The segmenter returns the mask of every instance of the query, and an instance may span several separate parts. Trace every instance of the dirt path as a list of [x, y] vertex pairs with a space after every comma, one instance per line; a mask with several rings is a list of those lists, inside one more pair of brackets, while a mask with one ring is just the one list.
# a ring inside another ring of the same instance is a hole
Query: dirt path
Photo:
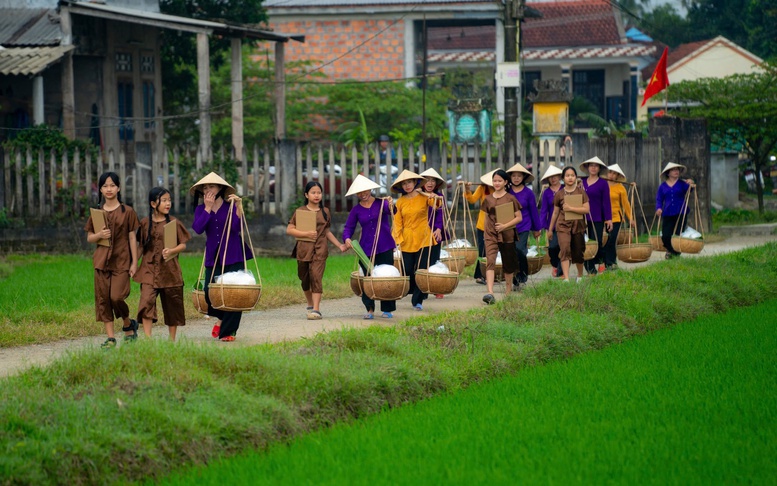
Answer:
[[[188, 321], [186, 326], [178, 330], [179, 339], [212, 344], [216, 346], [240, 346], [310, 337], [318, 333], [344, 328], [365, 327], [372, 325], [390, 326], [414, 316], [450, 310], [463, 310], [476, 306], [483, 305], [481, 299], [486, 290], [485, 286], [476, 284], [472, 278], [461, 281], [454, 293], [442, 299], [431, 298], [424, 303], [424, 310], [420, 312], [412, 310], [408, 297], [399, 302], [393, 319], [384, 319], [377, 316], [372, 321], [362, 320], [364, 309], [359, 298], [354, 296], [335, 300], [323, 300], [321, 309], [325, 319], [318, 321], [307, 321], [304, 306], [297, 305], [264, 311], [255, 311], [244, 314], [237, 341], [233, 343], [221, 343], [212, 339], [209, 332], [215, 320], [202, 318]], [[9, 376], [34, 365], [44, 365], [69, 351], [90, 346], [98, 346], [104, 339], [103, 335], [37, 345], [0, 349], [0, 376]], [[777, 240], [777, 235], [752, 237], [732, 237], [720, 242], [706, 244], [699, 256], [729, 252]], [[654, 252], [649, 262], [637, 264], [620, 264], [621, 268], [628, 269], [646, 265], [663, 259], [663, 253]], [[547, 265], [537, 274], [530, 277], [529, 285], [550, 277], [550, 269]], [[155, 338], [162, 339], [168, 334], [163, 327], [154, 327]], [[496, 298], [500, 299], [504, 289], [497, 289]]]

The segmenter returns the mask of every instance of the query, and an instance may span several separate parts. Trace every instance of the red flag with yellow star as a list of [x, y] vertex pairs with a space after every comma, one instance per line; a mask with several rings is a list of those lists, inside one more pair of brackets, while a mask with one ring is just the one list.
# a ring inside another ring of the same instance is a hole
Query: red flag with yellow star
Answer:
[[668, 48], [665, 47], [662, 55], [656, 67], [648, 85], [645, 91], [642, 106], [643, 106], [648, 99], [666, 88], [670, 84], [668, 78], [666, 67], [668, 51]]

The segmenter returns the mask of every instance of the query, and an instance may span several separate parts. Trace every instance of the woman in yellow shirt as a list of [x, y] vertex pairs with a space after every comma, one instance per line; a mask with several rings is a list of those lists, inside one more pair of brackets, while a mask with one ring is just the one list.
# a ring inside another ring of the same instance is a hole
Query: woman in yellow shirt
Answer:
[[428, 210], [430, 206], [436, 208], [436, 196], [426, 197], [422, 195], [419, 186], [423, 179], [420, 175], [405, 169], [399, 176], [391, 187], [393, 191], [402, 194], [396, 202], [394, 222], [392, 234], [397, 244], [401, 249], [404, 266], [410, 281], [410, 294], [412, 294], [412, 304], [415, 310], [421, 311], [423, 301], [429, 296], [417, 287], [415, 280], [415, 269], [427, 269], [428, 265], [432, 234], [428, 222]]
[[[634, 220], [631, 206], [629, 202], [626, 189], [623, 185], [627, 180], [626, 176], [617, 163], [608, 167], [607, 179], [609, 184], [612, 213], [612, 220], [613, 224], [607, 242], [604, 246], [604, 258], [605, 266], [607, 271], [618, 269], [616, 248], [619, 230], [626, 217], [633, 226]], [[629, 185], [634, 185], [637, 183], [633, 182]]]
[[[469, 188], [475, 183], [469, 182], [462, 182], [466, 187], [464, 198], [471, 204], [479, 203], [482, 205], [488, 195], [493, 193], [494, 189], [492, 185], [492, 175], [499, 169], [495, 169], [481, 177], [481, 183], [473, 193]], [[476, 242], [479, 257], [485, 257], [485, 240], [484, 242], [485, 221], [486, 217], [484, 212], [478, 210], [478, 216], [476, 224]], [[486, 277], [481, 273], [480, 265], [476, 263], [475, 266], [474, 277], [476, 283], [486, 285]]]

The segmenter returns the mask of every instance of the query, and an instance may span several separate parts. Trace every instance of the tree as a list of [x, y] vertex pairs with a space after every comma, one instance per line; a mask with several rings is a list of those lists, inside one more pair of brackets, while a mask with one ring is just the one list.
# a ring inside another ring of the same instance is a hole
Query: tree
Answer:
[[[761, 174], [768, 164], [770, 154], [777, 145], [777, 65], [764, 63], [762, 72], [750, 74], [738, 74], [723, 78], [705, 78], [694, 81], [686, 81], [670, 86], [668, 90], [669, 101], [682, 103], [686, 106], [678, 112], [672, 113], [679, 116], [702, 117], [707, 120], [711, 137], [714, 143], [722, 147], [742, 147], [750, 157], [757, 173]], [[764, 212], [763, 197], [763, 189], [760, 177], [756, 177], [756, 187], [760, 214]]]
[[673, 48], [681, 44], [700, 39], [688, 27], [688, 21], [679, 14], [671, 4], [665, 4], [657, 7], [653, 10], [644, 14], [638, 21], [639, 27], [647, 33], [654, 39], [659, 41]]
[[[195, 112], [199, 102], [197, 91], [197, 68], [196, 35], [164, 29], [161, 58], [162, 62], [163, 95], [164, 111], [165, 115], [179, 115]], [[265, 12], [261, 6], [262, 0], [160, 0], [160, 11], [165, 14], [204, 20], [223, 21], [244, 24], [258, 24], [267, 20]], [[174, 143], [187, 142], [197, 142], [199, 135], [194, 118], [185, 117], [166, 122], [166, 138]], [[211, 35], [209, 39], [211, 66], [217, 68], [222, 64], [225, 57], [219, 54], [230, 50], [230, 39]]]

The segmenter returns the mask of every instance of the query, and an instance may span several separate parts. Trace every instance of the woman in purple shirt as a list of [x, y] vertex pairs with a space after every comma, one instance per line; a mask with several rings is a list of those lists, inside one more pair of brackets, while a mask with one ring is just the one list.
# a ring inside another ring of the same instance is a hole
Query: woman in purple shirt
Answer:
[[[245, 269], [245, 261], [254, 258], [250, 248], [246, 246], [244, 258], [241, 236], [241, 220], [243, 216], [242, 201], [235, 193], [235, 189], [219, 176], [212, 172], [191, 187], [190, 192], [197, 201], [201, 195], [204, 203], [196, 207], [192, 227], [197, 234], [206, 234], [204, 295], [208, 306], [208, 315], [218, 319], [212, 330], [212, 337], [217, 338], [224, 342], [234, 341], [242, 316], [242, 312], [232, 312], [214, 309], [208, 296], [209, 282], [214, 278], [224, 273]], [[231, 223], [228, 240], [225, 231], [231, 201], [235, 203]], [[223, 247], [219, 247], [223, 236], [224, 240]]]
[[680, 175], [686, 170], [685, 166], [668, 161], [661, 174], [666, 179], [658, 188], [656, 199], [656, 215], [663, 218], [662, 227], [662, 241], [667, 251], [665, 255], [667, 260], [681, 255], [671, 245], [672, 234], [680, 235], [685, 228], [685, 221], [678, 225], [678, 221], [686, 212], [685, 197], [688, 190], [695, 187], [693, 179], [679, 180]]
[[[347, 248], [352, 248], [352, 239], [358, 222], [361, 228], [359, 244], [368, 256], [374, 255], [374, 265], [382, 264], [393, 265], [396, 245], [391, 233], [391, 211], [390, 206], [392, 201], [390, 197], [377, 202], [371, 191], [380, 187], [378, 184], [361, 175], [357, 175], [345, 196], [357, 195], [358, 203], [351, 210], [346, 221], [343, 232], [343, 240]], [[367, 311], [363, 319], [374, 319], [375, 301], [367, 297], [363, 292], [361, 299]], [[381, 301], [382, 318], [392, 318], [396, 307], [396, 301]], [[367, 270], [360, 262], [359, 264], [366, 276]], [[376, 243], [376, 233], [380, 233]], [[380, 230], [377, 226], [380, 218]]]
[[524, 167], [519, 162], [506, 171], [510, 179], [510, 185], [509, 192], [517, 199], [521, 206], [522, 220], [515, 228], [516, 234], [515, 244], [519, 261], [519, 268], [514, 278], [513, 285], [525, 284], [528, 279], [528, 262], [527, 258], [528, 246], [528, 239], [530, 230], [537, 239], [540, 234], [541, 225], [535, 196], [533, 192], [527, 185], [534, 181], [534, 176]]
[[[548, 230], [554, 209], [553, 202], [556, 193], [561, 187], [561, 178], [562, 170], [551, 164], [542, 177], [540, 183], [549, 185], [541, 192], [540, 203], [540, 222], [543, 229]], [[552, 268], [551, 273], [552, 277], [563, 277], [559, 255], [560, 249], [558, 241], [557, 234], [553, 232], [553, 237], [547, 242], [548, 246], [548, 253]]]
[[608, 232], [612, 231], [612, 211], [609, 186], [607, 180], [598, 177], [602, 168], [606, 170], [607, 166], [598, 157], [594, 157], [580, 164], [580, 170], [588, 172], [588, 177], [583, 178], [583, 186], [589, 199], [590, 217], [588, 224], [588, 233], [589, 239], [595, 238], [598, 243], [598, 250], [593, 259], [585, 261], [584, 267], [591, 276], [604, 271], [604, 252], [602, 243], [604, 230]]

